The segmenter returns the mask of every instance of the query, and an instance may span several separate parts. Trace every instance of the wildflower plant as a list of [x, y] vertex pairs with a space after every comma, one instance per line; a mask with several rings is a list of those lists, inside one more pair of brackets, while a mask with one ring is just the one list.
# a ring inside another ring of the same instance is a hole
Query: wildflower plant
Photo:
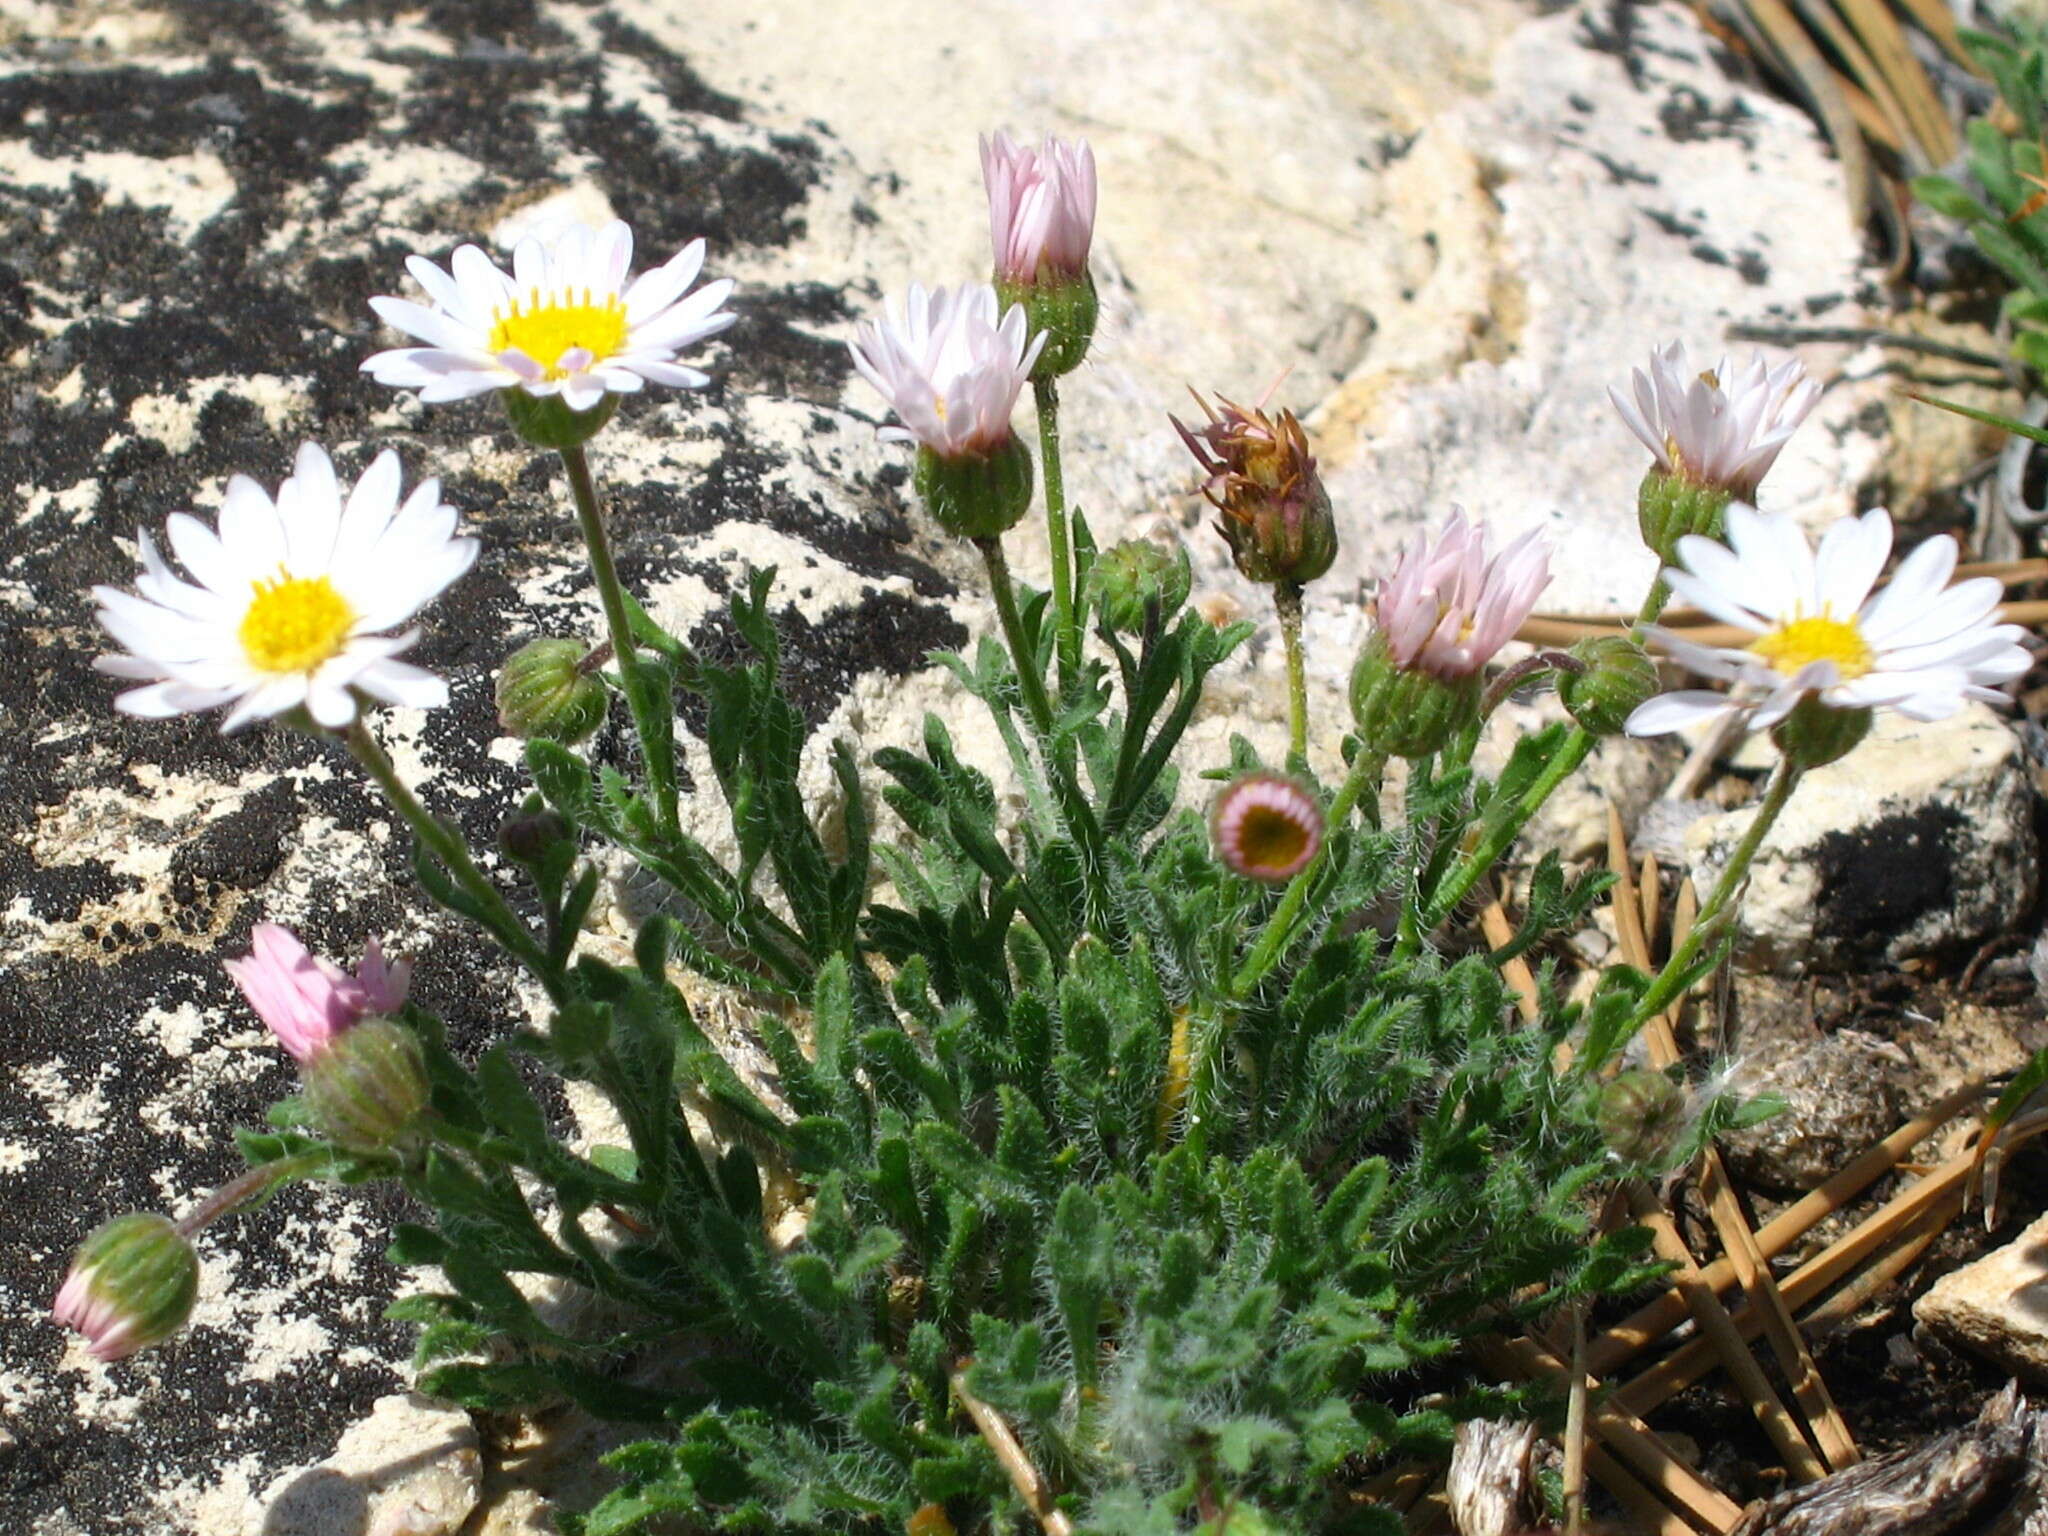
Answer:
[[[1567, 680], [1574, 720], [1524, 737], [1494, 778], [1473, 764], [1484, 718], [1506, 690], [1486, 673], [1547, 582], [1547, 554], [1527, 538], [1498, 551], [1462, 516], [1414, 546], [1383, 584], [1354, 685], [1338, 783], [1312, 773], [1298, 651], [1300, 586], [1325, 572], [1343, 529], [1296, 420], [1228, 406], [1189, 438], [1239, 566], [1271, 583], [1290, 647], [1292, 751], [1269, 765], [1239, 736], [1225, 762], [1189, 763], [1183, 740], [1212, 676], [1255, 630], [1195, 613], [1187, 561], [1139, 544], [1103, 550], [1061, 499], [1054, 379], [1083, 361], [1095, 317], [1047, 340], [1046, 306], [1074, 320], [1096, 205], [1086, 146], [1022, 150], [986, 144], [997, 284], [911, 291], [852, 341], [855, 362], [892, 411], [929, 514], [983, 556], [1000, 632], [939, 661], [990, 714], [1021, 793], [1014, 808], [933, 717], [915, 747], [831, 744], [832, 804], [807, 800], [797, 776], [806, 727], [784, 688], [770, 572], [754, 572], [728, 604], [741, 655], [714, 660], [658, 624], [619, 583], [587, 448], [618, 392], [705, 380], [681, 355], [725, 327], [725, 281], [698, 288], [702, 243], [633, 281], [623, 225], [520, 246], [508, 276], [473, 246], [410, 267], [432, 305], [383, 298], [377, 312], [422, 341], [365, 367], [446, 407], [494, 390], [525, 439], [562, 460], [601, 604], [604, 635], [555, 637], [508, 658], [496, 695], [534, 785], [499, 840], [517, 879], [499, 881], [411, 794], [364, 714], [383, 702], [433, 708], [443, 685], [396, 662], [405, 623], [476, 557], [430, 480], [401, 502], [397, 460], [380, 456], [345, 500], [323, 451], [309, 446], [274, 500], [236, 480], [213, 531], [182, 513], [169, 526], [186, 582], [144, 537], [138, 591], [97, 593], [137, 714], [228, 708], [225, 729], [272, 717], [349, 751], [411, 829], [425, 894], [490, 934], [546, 1001], [465, 1060], [373, 941], [353, 975], [266, 924], [230, 971], [304, 1078], [265, 1131], [241, 1133], [250, 1171], [179, 1220], [127, 1217], [90, 1237], [56, 1307], [107, 1358], [169, 1335], [192, 1304], [191, 1233], [293, 1180], [396, 1182], [417, 1202], [389, 1252], [435, 1278], [392, 1310], [418, 1323], [422, 1389], [482, 1410], [571, 1402], [647, 1432], [611, 1458], [619, 1487], [571, 1526], [601, 1536], [684, 1518], [692, 1528], [893, 1531], [1186, 1530], [1232, 1509], [1290, 1531], [1399, 1528], [1362, 1488], [1389, 1457], [1442, 1452], [1458, 1419], [1517, 1404], [1460, 1363], [1469, 1337], [1650, 1279], [1641, 1232], [1599, 1228], [1592, 1191], [1694, 1156], [1715, 1119], [1672, 1112], [1675, 1090], [1609, 1081], [1627, 1039], [1716, 958], [1697, 940], [1655, 978], [1617, 968], [1585, 1004], [1568, 1003], [1544, 959], [1533, 1023], [1518, 1018], [1501, 967], [1579, 925], [1605, 880], [1538, 863], [1519, 932], [1495, 950], [1468, 939], [1457, 919], [1601, 732], [1677, 724], [1639, 642], [1524, 664], [1505, 681]], [[1881, 632], [1879, 525], [1863, 522], [1825, 547], [1805, 617], [1742, 591], [1780, 722], [1980, 690], [2014, 671], [1980, 597], [1916, 555], [1911, 623]], [[602, 879], [621, 864], [665, 893], [621, 962], [579, 942]], [[589, 1085], [617, 1111], [618, 1144], [563, 1141], [528, 1086], [534, 1071]], [[1734, 556], [1692, 535], [1671, 581], [1702, 600], [1767, 525], [1733, 510]], [[1876, 659], [1863, 679], [1786, 660], [1827, 626], [1859, 625]], [[766, 1070], [727, 1057], [677, 982], [746, 1014]], [[630, 772], [576, 750], [613, 694], [632, 717]], [[1038, 537], [1037, 487], [1054, 571], [1049, 594], [1012, 580], [1003, 540]], [[711, 771], [684, 818], [675, 731], [697, 718]], [[1010, 417], [1029, 380], [1040, 426], [1037, 470]], [[573, 1332], [547, 1288], [605, 1298]], [[1405, 761], [1402, 815], [1382, 824], [1394, 760]], [[1740, 858], [1708, 901], [1705, 934], [1741, 879]], [[374, 561], [407, 577], [372, 591], [357, 582]], [[696, 834], [719, 815], [731, 855]]]

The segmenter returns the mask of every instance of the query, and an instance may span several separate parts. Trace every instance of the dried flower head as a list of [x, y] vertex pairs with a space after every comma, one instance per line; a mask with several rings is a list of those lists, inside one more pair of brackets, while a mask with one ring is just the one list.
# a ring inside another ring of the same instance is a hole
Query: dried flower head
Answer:
[[1549, 580], [1547, 545], [1535, 531], [1524, 535], [1496, 556], [1488, 556], [1486, 530], [1456, 511], [1434, 542], [1423, 533], [1405, 551], [1392, 577], [1383, 583], [1377, 599], [1377, 623], [1393, 666], [1454, 680], [1475, 676], [1527, 618]]
[[1285, 882], [1304, 868], [1319, 850], [1324, 832], [1324, 815], [1314, 796], [1291, 778], [1255, 771], [1233, 781], [1216, 800], [1211, 816], [1212, 839], [1219, 859], [1237, 875], [1269, 883]]
[[401, 502], [400, 462], [390, 450], [380, 454], [344, 499], [327, 452], [308, 442], [274, 500], [252, 480], [238, 475], [228, 482], [216, 533], [190, 514], [174, 513], [166, 523], [171, 548], [195, 580], [185, 581], [167, 564], [146, 530], [137, 537], [144, 569], [134, 593], [102, 585], [93, 589], [101, 623], [128, 652], [97, 659], [99, 671], [151, 682], [117, 697], [116, 708], [133, 716], [162, 717], [232, 704], [223, 731], [303, 706], [320, 725], [337, 730], [356, 719], [358, 692], [388, 703], [430, 708], [447, 702], [445, 682], [394, 658], [417, 639], [417, 630], [388, 635], [471, 567], [479, 553], [476, 540], [454, 537], [456, 513], [439, 500], [439, 481], [428, 478]]
[[1820, 398], [1820, 389], [1796, 359], [1771, 367], [1757, 354], [1738, 367], [1725, 357], [1714, 368], [1694, 373], [1682, 343], [1674, 342], [1654, 352], [1650, 369], [1632, 371], [1632, 399], [1612, 386], [1608, 396], [1623, 420], [1653, 454], [1661, 471], [1693, 483], [1718, 488], [1743, 501], [1753, 500], [1758, 486], [1789, 439]]
[[1805, 701], [1834, 711], [1894, 710], [1916, 720], [1945, 719], [1970, 699], [2005, 703], [2001, 687], [2022, 675], [2031, 663], [2020, 627], [1994, 620], [2004, 589], [1994, 577], [1949, 583], [1959, 556], [1956, 541], [1945, 535], [1921, 542], [1901, 564], [1890, 583], [1872, 595], [1893, 543], [1892, 522], [1882, 509], [1839, 520], [1825, 532], [1817, 552], [1791, 516], [1768, 516], [1738, 502], [1727, 509], [1727, 546], [1695, 535], [1678, 541], [1683, 568], [1664, 573], [1676, 596], [1755, 637], [1740, 647], [1710, 648], [1658, 627], [1650, 632], [1666, 652], [1695, 672], [1731, 681], [1731, 692], [1680, 691], [1652, 699], [1630, 715], [1628, 731], [1639, 736], [1673, 731], [1724, 713], [1740, 713], [1751, 730], [1775, 727]]
[[1169, 417], [1204, 473], [1203, 494], [1222, 514], [1216, 525], [1241, 573], [1255, 582], [1303, 585], [1327, 572], [1338, 551], [1332, 509], [1298, 419], [1288, 410], [1269, 418], [1261, 406], [1248, 410], [1220, 397], [1221, 412], [1191, 390], [1208, 421], [1197, 430]]

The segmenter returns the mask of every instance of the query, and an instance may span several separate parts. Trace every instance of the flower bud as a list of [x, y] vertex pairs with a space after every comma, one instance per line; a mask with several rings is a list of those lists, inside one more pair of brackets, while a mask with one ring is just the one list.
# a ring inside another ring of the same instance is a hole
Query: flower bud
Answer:
[[970, 539], [996, 538], [1017, 524], [1032, 504], [1033, 468], [1028, 450], [1012, 435], [987, 452], [944, 457], [929, 447], [920, 447], [913, 483], [933, 519], [950, 534]]
[[1099, 308], [1093, 277], [1086, 270], [1074, 279], [1047, 277], [1023, 284], [996, 278], [995, 287], [1004, 309], [1022, 306], [1030, 333], [1041, 333], [1046, 338], [1030, 373], [1033, 380], [1055, 379], [1073, 371], [1084, 360], [1092, 338]]
[[1239, 776], [1217, 799], [1211, 813], [1211, 833], [1217, 856], [1235, 874], [1268, 883], [1284, 883], [1309, 864], [1321, 846], [1326, 818], [1314, 795], [1294, 780], [1270, 773], [1254, 772]]
[[1194, 1536], [1288, 1536], [1289, 1526], [1266, 1514], [1259, 1506], [1242, 1499], [1232, 1498], [1218, 1515], [1196, 1526]]
[[1607, 1146], [1622, 1162], [1655, 1168], [1665, 1162], [1676, 1148], [1687, 1118], [1687, 1092], [1664, 1073], [1648, 1068], [1631, 1068], [1616, 1075], [1600, 1089], [1595, 1118]]
[[1482, 695], [1481, 676], [1476, 670], [1457, 677], [1440, 677], [1427, 670], [1402, 668], [1394, 662], [1384, 631], [1375, 631], [1364, 645], [1355, 664], [1350, 687], [1351, 707], [1361, 736], [1370, 748], [1391, 757], [1418, 758], [1441, 749], [1452, 737], [1478, 719]]
[[1102, 621], [1116, 632], [1142, 635], [1150, 625], [1171, 616], [1187, 601], [1192, 585], [1191, 563], [1184, 547], [1169, 552], [1150, 540], [1134, 539], [1121, 541], [1098, 556], [1089, 571], [1089, 592]]
[[584, 665], [590, 652], [582, 642], [562, 637], [545, 637], [528, 642], [507, 659], [497, 681], [495, 694], [501, 728], [518, 739], [542, 738], [571, 746], [589, 736], [604, 720], [609, 702], [606, 685]]
[[1575, 722], [1596, 737], [1620, 734], [1630, 714], [1658, 691], [1659, 681], [1655, 663], [1641, 646], [1625, 635], [1593, 636], [1574, 645], [1570, 654], [1586, 666], [1582, 673], [1563, 673], [1558, 680], [1558, 696]]
[[1194, 397], [1210, 419], [1199, 431], [1169, 418], [1206, 474], [1203, 495], [1223, 514], [1215, 526], [1228, 544], [1238, 571], [1254, 582], [1304, 585], [1324, 574], [1335, 560], [1338, 544], [1330, 500], [1321, 482], [1302, 427], [1291, 412], [1282, 411], [1277, 420], [1223, 401], [1220, 415], [1198, 394]]
[[82, 1333], [94, 1358], [104, 1361], [119, 1359], [162, 1341], [183, 1327], [192, 1310], [198, 1287], [198, 1260], [189, 1242], [167, 1218], [137, 1212], [103, 1222], [80, 1246], [52, 1307], [53, 1320]]
[[543, 449], [561, 450], [579, 447], [604, 427], [616, 409], [618, 395], [607, 390], [598, 404], [582, 411], [572, 410], [559, 395], [535, 396], [519, 386], [498, 392], [514, 429], [527, 443]]
[[348, 1151], [367, 1153], [386, 1150], [405, 1138], [413, 1129], [429, 1098], [424, 1058], [417, 1039], [405, 1027], [389, 1019], [372, 1018], [335, 1037], [302, 1067], [304, 1103], [313, 1126], [325, 1137]]
[[506, 855], [522, 863], [536, 863], [556, 844], [572, 837], [573, 829], [565, 818], [551, 809], [536, 807], [507, 818], [500, 826], [498, 837], [499, 845]]
[[1675, 563], [1677, 542], [1688, 534], [1721, 540], [1725, 511], [1733, 496], [1728, 488], [1653, 466], [1645, 475], [1638, 492], [1638, 527], [1645, 544], [1667, 565]]
[[1772, 740], [1787, 760], [1803, 769], [1817, 768], [1839, 760], [1861, 742], [1871, 727], [1874, 712], [1868, 708], [1842, 708], [1829, 705], [1812, 693], [1803, 696], [1786, 717], [1772, 729]]

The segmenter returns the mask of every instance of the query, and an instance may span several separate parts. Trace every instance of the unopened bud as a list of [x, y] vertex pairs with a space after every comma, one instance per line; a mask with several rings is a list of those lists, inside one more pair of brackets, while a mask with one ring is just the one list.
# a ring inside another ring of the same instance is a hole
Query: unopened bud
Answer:
[[1623, 1070], [1601, 1088], [1595, 1116], [1603, 1138], [1610, 1150], [1625, 1163], [1654, 1168], [1665, 1162], [1677, 1146], [1686, 1123], [1687, 1097], [1685, 1090], [1664, 1073], [1648, 1068]]
[[52, 1307], [52, 1319], [83, 1334], [94, 1357], [104, 1362], [119, 1359], [164, 1340], [183, 1326], [192, 1311], [198, 1287], [198, 1260], [189, 1242], [167, 1218], [138, 1213], [116, 1217], [102, 1224], [82, 1243]]
[[1195, 1527], [1195, 1536], [1287, 1536], [1288, 1526], [1266, 1514], [1262, 1509], [1249, 1501], [1233, 1498], [1217, 1516]]
[[536, 863], [556, 844], [572, 837], [573, 829], [567, 819], [551, 809], [539, 808], [521, 812], [506, 819], [500, 826], [498, 838], [501, 849], [510, 857], [522, 863]]
[[1152, 624], [1171, 616], [1186, 602], [1192, 587], [1191, 563], [1185, 548], [1176, 547], [1171, 553], [1148, 539], [1124, 540], [1098, 555], [1089, 572], [1089, 589], [1102, 620], [1112, 630], [1128, 634], [1142, 634]]
[[1586, 638], [1573, 646], [1570, 654], [1585, 665], [1584, 672], [1562, 674], [1558, 681], [1558, 696], [1575, 722], [1596, 737], [1620, 734], [1630, 714], [1658, 692], [1659, 681], [1655, 662], [1641, 646], [1627, 636], [1609, 635]]
[[1452, 737], [1478, 719], [1482, 694], [1481, 676], [1477, 671], [1448, 679], [1424, 670], [1403, 668], [1394, 663], [1383, 631], [1375, 631], [1361, 650], [1353, 670], [1349, 698], [1360, 735], [1370, 748], [1387, 756], [1413, 759], [1440, 750]]
[[914, 481], [918, 494], [934, 520], [950, 534], [969, 539], [996, 538], [1019, 522], [1030, 507], [1034, 482], [1031, 456], [1013, 433], [986, 454], [970, 452], [946, 458], [927, 446], [919, 449]]
[[495, 694], [500, 724], [508, 734], [520, 739], [542, 738], [571, 746], [589, 736], [604, 720], [609, 702], [606, 684], [586, 667], [589, 649], [576, 639], [545, 637], [528, 642], [508, 658], [498, 678]]
[[1640, 484], [1638, 496], [1639, 531], [1646, 544], [1666, 565], [1675, 564], [1678, 539], [1692, 535], [1721, 540], [1726, 509], [1733, 496], [1730, 488], [1652, 466]]
[[1773, 742], [1788, 761], [1803, 769], [1817, 768], [1840, 759], [1860, 743], [1871, 729], [1873, 714], [1869, 708], [1836, 708], [1825, 703], [1809, 692], [1771, 732]]
[[582, 411], [572, 410], [559, 395], [535, 396], [518, 386], [498, 392], [515, 431], [530, 445], [556, 451], [582, 446], [610, 420], [619, 397], [608, 390], [597, 405]]
[[1085, 359], [1097, 320], [1098, 302], [1092, 276], [1086, 270], [1071, 279], [1047, 273], [1027, 284], [995, 279], [995, 286], [1004, 310], [1014, 305], [1023, 307], [1030, 332], [1043, 333], [1046, 339], [1030, 373], [1033, 381], [1055, 379], [1073, 371]]
[[311, 1123], [324, 1137], [347, 1150], [366, 1153], [386, 1150], [405, 1139], [414, 1129], [429, 1099], [424, 1056], [413, 1033], [390, 1019], [371, 1018], [340, 1034], [303, 1066], [303, 1098]]

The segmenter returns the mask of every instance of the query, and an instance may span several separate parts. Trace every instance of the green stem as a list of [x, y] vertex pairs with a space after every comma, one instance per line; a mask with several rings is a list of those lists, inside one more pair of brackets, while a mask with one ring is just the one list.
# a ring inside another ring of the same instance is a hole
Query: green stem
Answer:
[[1329, 857], [1334, 840], [1362, 795], [1369, 789], [1376, 795], [1385, 764], [1385, 755], [1362, 747], [1328, 811], [1323, 842], [1311, 862], [1293, 878], [1251, 953], [1235, 976], [1230, 993], [1234, 999], [1243, 1000], [1266, 974], [1293, 933], [1294, 924], [1310, 888]]
[[1034, 399], [1040, 435], [1041, 460], [1051, 561], [1056, 653], [1061, 692], [1080, 674], [1081, 636], [1076, 616], [1072, 559], [1062, 469], [1056, 379], [1047, 377], [1033, 380]]
[[250, 1169], [216, 1190], [175, 1224], [179, 1235], [190, 1238], [218, 1219], [267, 1194], [272, 1187], [333, 1162], [333, 1154], [324, 1149], [263, 1164]]
[[1289, 691], [1290, 757], [1305, 758], [1307, 741], [1307, 708], [1302, 639], [1302, 589], [1299, 584], [1283, 580], [1274, 587], [1274, 597], [1285, 649]]
[[1719, 920], [1741, 886], [1763, 840], [1784, 809], [1804, 770], [1788, 759], [1780, 759], [1751, 825], [1743, 836], [1684, 940], [1671, 954], [1632, 1014], [1630, 1031], [1669, 1007], [1684, 989], [1686, 972], [1692, 967], [1705, 943], [1720, 930]]
[[672, 764], [672, 728], [656, 712], [666, 708], [666, 701], [650, 698], [641, 675], [626, 602], [604, 526], [602, 510], [583, 445], [559, 449], [576, 507], [579, 525], [606, 620], [612, 646], [662, 824], [672, 831], [679, 827], [676, 784]]
[[544, 949], [473, 860], [462, 838], [449, 826], [430, 814], [399, 776], [390, 758], [359, 718], [340, 734], [351, 752], [411, 828], [424, 849], [437, 859], [484, 913], [483, 921], [500, 943], [527, 967], [557, 1004], [564, 998], [560, 975]]

